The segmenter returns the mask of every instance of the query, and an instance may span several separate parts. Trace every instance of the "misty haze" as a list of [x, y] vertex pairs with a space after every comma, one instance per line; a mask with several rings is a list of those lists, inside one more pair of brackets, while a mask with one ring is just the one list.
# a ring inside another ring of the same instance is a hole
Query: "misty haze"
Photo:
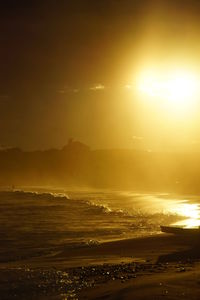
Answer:
[[55, 299], [120, 299], [152, 300], [157, 299], [199, 299], [200, 295], [200, 134], [200, 95], [199, 26], [200, 2], [193, 0], [74, 0], [14, 1], [0, 1], [0, 35], [1, 39], [0, 58], [0, 226], [0, 300]]

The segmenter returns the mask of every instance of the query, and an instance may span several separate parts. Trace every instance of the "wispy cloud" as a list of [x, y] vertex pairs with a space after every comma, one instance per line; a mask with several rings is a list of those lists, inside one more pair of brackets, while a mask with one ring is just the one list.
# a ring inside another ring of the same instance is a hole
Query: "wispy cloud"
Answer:
[[62, 89], [61, 89], [57, 91], [59, 94], [65, 94], [66, 92], [66, 90]]
[[61, 88], [57, 90], [57, 93], [61, 94], [72, 93], [82, 93], [89, 91], [87, 90], [96, 92], [105, 90], [108, 91], [108, 90], [111, 91], [118, 92], [116, 91], [122, 90], [133, 91], [135, 88], [134, 82], [133, 84], [129, 84], [129, 83], [125, 85], [122, 84], [118, 86], [117, 85], [111, 86], [108, 87], [101, 83], [95, 83], [97, 84], [92, 84], [88, 86], [83, 87], [72, 87], [68, 86], [60, 87]]
[[133, 86], [129, 84], [126, 84], [124, 87], [125, 89], [130, 90], [134, 87]]
[[136, 141], [142, 141], [144, 138], [140, 136], [132, 136], [132, 139]]
[[99, 83], [100, 84], [97, 84], [89, 88], [90, 90], [95, 91], [104, 90], [105, 88], [105, 86]]
[[79, 91], [80, 90], [76, 88], [72, 90], [74, 94], [75, 93], [78, 93]]
[[58, 90], [57, 89], [57, 93], [61, 94], [72, 93], [78, 93], [79, 91], [79, 89], [78, 88], [64, 87], [62, 88]]

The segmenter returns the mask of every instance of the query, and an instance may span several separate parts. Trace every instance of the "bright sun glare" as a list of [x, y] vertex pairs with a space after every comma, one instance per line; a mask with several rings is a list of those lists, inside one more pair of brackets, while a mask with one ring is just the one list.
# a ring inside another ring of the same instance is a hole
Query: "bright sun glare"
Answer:
[[150, 98], [156, 99], [160, 101], [162, 100], [166, 104], [172, 108], [181, 110], [191, 108], [194, 104], [198, 95], [198, 79], [196, 75], [191, 72], [183, 70], [178, 70], [167, 72], [164, 74], [157, 71], [149, 70], [145, 71], [139, 76], [138, 87], [140, 93]]
[[182, 220], [175, 223], [172, 225], [180, 225], [187, 228], [196, 227], [200, 226], [200, 211], [199, 204], [195, 203], [194, 204], [188, 203], [186, 202], [188, 201], [184, 201], [181, 203], [177, 202], [176, 204], [168, 202], [168, 210], [172, 213], [180, 215], [184, 217], [187, 217], [187, 219]]

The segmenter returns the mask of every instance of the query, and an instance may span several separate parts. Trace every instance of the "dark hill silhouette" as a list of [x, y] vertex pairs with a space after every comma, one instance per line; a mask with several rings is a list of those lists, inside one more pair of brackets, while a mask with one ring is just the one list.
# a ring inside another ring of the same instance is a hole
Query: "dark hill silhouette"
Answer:
[[38, 151], [26, 152], [16, 148], [2, 149], [0, 152], [0, 186], [50, 185], [55, 186], [104, 188], [127, 189], [166, 191], [195, 193], [200, 191], [199, 185], [200, 171], [199, 165], [200, 161], [200, 155], [197, 153], [158, 153], [123, 149], [107, 150], [96, 150], [92, 151], [89, 147], [77, 141], [70, 139], [68, 143], [60, 150], [56, 149], [52, 149], [44, 151]]

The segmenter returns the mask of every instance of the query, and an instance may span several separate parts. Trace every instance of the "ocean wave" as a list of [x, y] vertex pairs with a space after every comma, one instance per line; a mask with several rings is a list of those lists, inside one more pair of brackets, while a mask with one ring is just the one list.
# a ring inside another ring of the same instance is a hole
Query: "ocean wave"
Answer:
[[81, 208], [85, 210], [85, 212], [96, 214], [112, 214], [123, 215], [123, 213], [126, 217], [127, 215], [128, 214], [121, 209], [111, 209], [108, 205], [96, 203], [87, 199], [88, 198], [82, 199], [78, 199], [74, 199], [70, 197], [67, 193], [43, 192], [33, 191], [29, 191], [18, 189], [16, 190], [10, 190], [0, 191], [0, 197], [7, 198], [11, 198], [19, 200], [50, 200], [48, 201], [55, 200], [67, 200], [67, 203], [71, 205], [70, 206], [71, 209], [76, 208]]
[[8, 254], [9, 257], [18, 257], [18, 253], [22, 256], [22, 249], [27, 256], [35, 255], [57, 251], [71, 247], [92, 247], [106, 241], [143, 236], [160, 232], [160, 225], [168, 225], [179, 219], [180, 216], [162, 212], [158, 213], [158, 210], [149, 209], [149, 197], [145, 205], [145, 199], [140, 206], [140, 196], [132, 199], [120, 196], [116, 193], [107, 192], [97, 193], [65, 191], [64, 190], [60, 193], [52, 191], [40, 191], [19, 189], [15, 190], [0, 191], [0, 207], [1, 211], [0, 220], [1, 251]]
[[47, 192], [29, 191], [18, 189], [14, 189], [12, 190], [8, 190], [0, 191], [0, 196], [11, 196], [15, 197], [16, 196], [17, 198], [22, 197], [36, 198], [52, 199], [58, 198], [67, 199], [67, 200], [70, 199], [68, 195], [64, 193]]
[[96, 203], [91, 201], [87, 201], [86, 203], [91, 210], [93, 210], [93, 212], [99, 213], [119, 215], [122, 216], [122, 215], [127, 216], [127, 212], [126, 212], [121, 209], [111, 209], [108, 205]]
[[160, 212], [162, 213], [150, 211], [148, 212], [142, 209], [139, 209], [133, 205], [132, 209], [124, 209], [117, 207], [112, 207], [108, 204], [98, 202], [102, 201], [100, 197], [96, 202], [91, 199], [91, 195], [89, 194], [82, 197], [73, 197], [73, 193], [70, 194], [70, 196], [65, 192], [43, 192], [19, 189], [15, 189], [13, 190], [8, 190], [0, 191], [0, 198], [7, 199], [23, 200], [24, 202], [27, 200], [39, 201], [43, 200], [47, 203], [53, 200], [59, 205], [60, 201], [64, 201], [64, 205], [65, 204], [69, 211], [80, 211], [84, 214], [89, 215], [99, 215], [116, 216], [122, 218], [136, 218], [140, 217], [144, 220], [149, 218], [150, 216], [154, 216], [157, 220], [166, 219], [176, 219], [181, 217], [176, 214]]
[[[119, 218], [119, 220], [125, 220], [133, 223], [133, 227], [135, 226], [141, 228], [145, 227], [145, 228], [149, 227], [150, 228], [152, 224], [149, 224], [152, 222], [154, 227], [156, 223], [156, 225], [172, 223], [180, 220], [180, 216], [174, 213], [167, 213], [161, 212], [161, 213], [139, 209], [133, 204], [133, 207], [130, 209], [124, 209], [107, 204], [103, 203], [100, 203], [102, 197], [99, 197], [98, 201], [94, 201], [91, 197], [95, 196], [89, 193], [84, 195], [84, 197], [79, 196], [74, 197], [72, 192], [69, 197], [68, 192], [43, 192], [19, 189], [14, 190], [8, 190], [0, 191], [0, 198], [5, 200], [7, 199], [11, 200], [15, 200], [25, 203], [29, 200], [33, 203], [36, 201], [41, 201], [41, 205], [37, 208], [39, 209], [46, 206], [52, 206], [52, 210], [60, 207], [58, 206], [63, 205], [66, 213], [70, 217], [78, 215], [83, 219], [90, 218], [94, 219], [96, 215], [97, 217], [110, 220], [110, 222]], [[140, 223], [144, 225], [141, 226], [135, 225]], [[123, 206], [123, 201], [120, 205]], [[138, 221], [135, 223], [136, 219]], [[105, 202], [105, 200], [101, 202]]]

